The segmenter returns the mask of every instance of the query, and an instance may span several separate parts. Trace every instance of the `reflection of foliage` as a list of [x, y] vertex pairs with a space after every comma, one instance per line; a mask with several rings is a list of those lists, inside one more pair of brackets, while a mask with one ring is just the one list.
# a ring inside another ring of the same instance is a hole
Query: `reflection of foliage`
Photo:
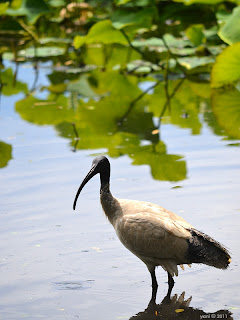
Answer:
[[0, 168], [1, 168], [5, 167], [10, 159], [12, 159], [12, 146], [1, 141], [0, 142]]
[[2, 89], [2, 94], [7, 95], [7, 96], [10, 95], [16, 94], [22, 91], [26, 93], [27, 91], [27, 85], [16, 80], [16, 75], [13, 74], [12, 69], [8, 68], [0, 73], [0, 78]]
[[231, 138], [240, 139], [240, 93], [237, 89], [225, 92], [226, 91], [219, 91], [217, 90], [213, 92], [212, 97], [212, 105], [214, 113], [218, 123], [225, 131]]
[[[236, 92], [232, 90], [224, 94], [215, 91], [211, 94], [210, 83], [212, 87], [237, 84], [239, 77], [239, 38], [240, 32], [236, 21], [240, 14], [235, 2], [218, 4], [222, 0], [176, 0], [172, 2], [145, 0], [128, 0], [102, 1], [92, 0], [87, 2], [62, 0], [15, 0], [3, 2], [0, 6], [0, 68], [4, 69], [5, 58], [16, 62], [15, 75], [10, 68], [0, 72], [0, 92], [6, 95], [28, 92], [27, 85], [17, 81], [17, 73], [20, 64], [26, 61], [32, 61], [35, 72], [35, 77], [29, 95], [16, 103], [16, 110], [23, 119], [39, 125], [54, 125], [61, 136], [71, 139], [73, 149], [93, 149], [104, 148], [113, 158], [127, 153], [136, 165], [149, 165], [153, 178], [161, 180], [178, 181], [186, 178], [186, 164], [180, 155], [167, 154], [167, 148], [159, 135], [160, 125], [170, 123], [181, 128], [189, 128], [193, 134], [200, 134], [202, 125], [198, 113], [205, 113], [204, 118], [217, 134], [223, 134], [222, 129], [229, 136], [238, 138], [238, 110]], [[44, 99], [35, 98], [35, 93], [39, 79], [39, 62], [50, 60], [55, 68], [48, 76], [50, 84], [39, 88], [48, 92]], [[209, 99], [211, 95], [215, 116], [210, 111]], [[231, 123], [231, 128], [223, 121], [225, 116]]]

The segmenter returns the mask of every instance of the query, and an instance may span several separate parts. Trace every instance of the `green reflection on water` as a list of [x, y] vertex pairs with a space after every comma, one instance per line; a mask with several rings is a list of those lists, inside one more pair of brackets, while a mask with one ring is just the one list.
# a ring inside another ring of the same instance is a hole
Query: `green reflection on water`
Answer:
[[[73, 150], [87, 150], [106, 149], [106, 153], [113, 158], [127, 155], [131, 158], [134, 165], [149, 165], [153, 179], [169, 181], [180, 181], [187, 178], [187, 164], [182, 155], [168, 153], [166, 144], [161, 139], [161, 125], [171, 124], [184, 129], [190, 129], [192, 134], [200, 134], [204, 120], [213, 129], [214, 133], [232, 138], [239, 138], [239, 98], [240, 94], [237, 90], [219, 91], [212, 91], [207, 81], [197, 82], [188, 79], [156, 80], [154, 76], [138, 76], [110, 69], [96, 69], [86, 72], [79, 71], [75, 73], [54, 71], [47, 77], [52, 84], [40, 87], [47, 93], [45, 100], [37, 98], [34, 91], [16, 103], [15, 110], [24, 120], [39, 125], [54, 125], [59, 135], [68, 139]], [[12, 70], [7, 69], [11, 79], [5, 82], [4, 94], [26, 93], [27, 85], [16, 81], [11, 91], [13, 75]]]

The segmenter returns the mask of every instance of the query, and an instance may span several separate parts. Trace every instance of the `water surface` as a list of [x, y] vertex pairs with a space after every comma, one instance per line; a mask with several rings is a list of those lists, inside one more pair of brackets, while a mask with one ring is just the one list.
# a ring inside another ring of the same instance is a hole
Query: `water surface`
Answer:
[[[161, 314], [172, 320], [174, 310], [178, 308], [178, 304], [173, 302], [171, 308], [160, 306], [156, 314], [151, 308], [143, 314], [148, 305], [151, 295], [151, 284], [150, 277], [145, 265], [124, 248], [118, 240], [112, 227], [104, 216], [99, 201], [99, 178], [95, 177], [84, 189], [79, 199], [76, 212], [72, 211], [72, 203], [77, 189], [82, 179], [89, 170], [94, 155], [108, 153], [112, 165], [111, 188], [113, 195], [120, 198], [137, 199], [156, 203], [179, 214], [196, 227], [220, 241], [229, 249], [232, 255], [232, 263], [227, 271], [218, 270], [207, 266], [195, 265], [180, 271], [171, 296], [185, 294], [184, 300], [191, 298], [190, 304], [180, 315], [186, 319], [200, 319], [213, 313], [218, 318], [229, 318], [238, 319], [240, 315], [239, 294], [239, 240], [240, 210], [239, 200], [240, 180], [240, 158], [239, 139], [232, 140], [223, 132], [219, 135], [211, 124], [212, 111], [200, 112], [197, 117], [201, 127], [195, 130], [166, 121], [161, 124], [159, 141], [164, 141], [167, 155], [177, 155], [173, 169], [160, 166], [156, 172], [152, 159], [145, 161], [146, 154], [135, 147], [126, 151], [122, 145], [120, 154], [115, 154], [109, 145], [104, 148], [104, 143], [94, 144], [98, 139], [98, 135], [91, 135], [92, 144], [87, 148], [80, 144], [73, 153], [73, 145], [76, 141], [72, 136], [68, 138], [59, 128], [46, 122], [40, 125], [23, 119], [21, 114], [15, 110], [15, 103], [24, 98], [23, 92], [11, 96], [1, 95], [0, 126], [0, 140], [12, 147], [12, 158], [1, 169], [1, 213], [0, 236], [1, 252], [0, 319], [132, 319], [158, 318]], [[27, 83], [30, 88], [34, 80], [34, 72], [30, 65], [22, 64], [18, 72], [18, 80]], [[159, 267], [157, 274], [159, 285], [157, 303], [160, 304], [167, 292], [167, 274]], [[181, 160], [184, 164], [184, 171], [175, 179], [163, 179], [160, 170], [179, 173], [178, 164]], [[46, 76], [52, 72], [50, 65], [43, 65], [40, 70], [38, 84], [49, 85]], [[46, 93], [37, 91], [37, 96], [44, 100]], [[143, 134], [142, 146], [150, 144]], [[164, 161], [173, 161], [168, 156]]]

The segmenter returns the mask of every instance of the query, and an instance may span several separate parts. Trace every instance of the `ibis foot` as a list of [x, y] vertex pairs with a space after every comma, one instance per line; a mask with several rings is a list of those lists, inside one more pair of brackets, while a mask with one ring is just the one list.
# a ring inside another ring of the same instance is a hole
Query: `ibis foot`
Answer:
[[173, 278], [169, 272], [168, 273], [168, 288], [167, 297], [170, 298], [171, 293], [174, 286], [174, 282], [175, 283]]

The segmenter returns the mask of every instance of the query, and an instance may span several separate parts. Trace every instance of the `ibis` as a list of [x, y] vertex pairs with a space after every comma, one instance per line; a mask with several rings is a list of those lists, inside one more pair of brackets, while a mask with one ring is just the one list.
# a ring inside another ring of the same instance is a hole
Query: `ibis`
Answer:
[[178, 275], [178, 265], [184, 269], [184, 265], [190, 265], [193, 263], [204, 264], [221, 269], [226, 269], [231, 261], [230, 255], [227, 249], [221, 244], [206, 234], [196, 229], [181, 217], [170, 211], [158, 205], [147, 202], [133, 200], [119, 199], [113, 197], [110, 191], [110, 163], [106, 156], [99, 156], [94, 159], [90, 170], [82, 182], [75, 197], [73, 208], [75, 210], [78, 197], [81, 191], [88, 181], [97, 174], [100, 174], [100, 180], [101, 184], [100, 193], [100, 199], [102, 207], [108, 219], [114, 228], [118, 237], [124, 246], [145, 263], [151, 275], [152, 285], [152, 294], [156, 295], [158, 285], [155, 272], [156, 267], [160, 266], [168, 273], [168, 296], [170, 296], [174, 283], [173, 277]]

